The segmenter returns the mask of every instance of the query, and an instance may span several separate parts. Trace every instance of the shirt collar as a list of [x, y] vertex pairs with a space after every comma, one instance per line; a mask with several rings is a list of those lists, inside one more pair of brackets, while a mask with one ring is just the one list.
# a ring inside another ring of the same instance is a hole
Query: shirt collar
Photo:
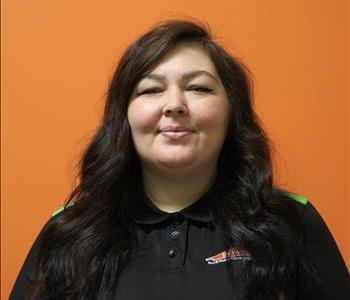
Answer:
[[142, 188], [137, 188], [137, 195], [135, 198], [131, 207], [131, 217], [135, 223], [142, 224], [154, 224], [159, 223], [173, 215], [179, 214], [183, 216], [196, 221], [205, 222], [211, 222], [213, 219], [213, 213], [210, 207], [210, 200], [213, 195], [214, 190], [212, 185], [199, 199], [190, 205], [181, 210], [177, 212], [172, 213], [160, 210], [149, 198], [144, 192]]

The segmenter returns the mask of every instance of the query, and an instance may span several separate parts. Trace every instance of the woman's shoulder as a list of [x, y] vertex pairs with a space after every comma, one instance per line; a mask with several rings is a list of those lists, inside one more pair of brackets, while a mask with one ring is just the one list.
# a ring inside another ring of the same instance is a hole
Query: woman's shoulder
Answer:
[[[315, 269], [318, 279], [316, 282], [315, 279], [309, 281], [304, 275], [302, 278], [302, 287], [300, 291], [301, 299], [315, 299], [310, 296], [317, 295], [317, 299], [348, 299], [350, 288], [349, 272], [337, 242], [331, 230], [324, 217], [314, 204], [309, 200], [303, 204], [302, 222], [306, 235], [304, 246], [304, 253], [306, 258]], [[321, 298], [321, 293], [324, 298]]]
[[316, 206], [309, 198], [305, 196], [291, 191], [283, 190], [282, 194], [286, 200], [296, 207], [297, 210], [299, 211], [302, 218], [305, 223], [305, 225], [308, 224], [309, 228], [314, 227], [314, 228], [327, 226], [324, 219], [322, 215], [318, 210]]
[[308, 275], [301, 275], [301, 280], [300, 299], [347, 299], [350, 291], [349, 274], [343, 257], [336, 241], [331, 231], [324, 218], [315, 205], [307, 197], [291, 192], [285, 192], [284, 195], [288, 198], [287, 201], [291, 201], [301, 214], [302, 220], [302, 226], [305, 233], [305, 239], [303, 243], [304, 254], [308, 262], [313, 266], [320, 281], [315, 281], [315, 279], [309, 280]]
[[282, 193], [284, 197], [290, 204], [294, 206], [299, 213], [303, 222], [304, 226], [307, 226], [308, 232], [313, 230], [318, 231], [322, 228], [323, 232], [326, 228], [328, 231], [328, 228], [324, 219], [324, 218], [310, 199], [310, 198], [300, 194], [291, 191], [283, 190]]
[[34, 245], [36, 245], [40, 244], [42, 238], [45, 233], [51, 226], [55, 225], [57, 221], [59, 221], [60, 217], [64, 215], [64, 214], [68, 209], [74, 205], [74, 202], [70, 202], [54, 210], [49, 217], [46, 218], [46, 220], [40, 230], [35, 240]]
[[56, 209], [46, 221], [45, 221], [25, 257], [24, 261], [15, 281], [9, 297], [9, 299], [25, 299], [25, 294], [28, 289], [33, 283], [35, 279], [37, 261], [39, 255], [43, 240], [45, 237], [48, 230], [58, 221], [60, 221], [60, 217], [75, 203], [71, 202]]
[[294, 192], [287, 190], [279, 190], [280, 194], [280, 198], [281, 197], [283, 202], [287, 202], [288, 206], [294, 207], [293, 208], [293, 210], [296, 211], [301, 218], [304, 218], [307, 213], [312, 205], [312, 204], [308, 197], [304, 195]]
[[313, 227], [318, 227], [322, 224], [324, 227], [325, 221], [323, 215], [319, 211], [317, 207], [313, 201], [309, 197], [294, 192], [283, 190], [282, 194], [284, 199], [289, 202], [292, 206], [294, 206], [299, 213], [304, 222], [309, 226], [313, 225]]

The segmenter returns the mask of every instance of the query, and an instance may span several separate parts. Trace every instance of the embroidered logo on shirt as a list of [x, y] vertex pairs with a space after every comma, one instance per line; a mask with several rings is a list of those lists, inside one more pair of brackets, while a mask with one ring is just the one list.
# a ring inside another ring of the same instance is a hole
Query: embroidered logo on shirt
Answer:
[[227, 250], [221, 252], [213, 256], [211, 256], [207, 258], [204, 258], [208, 265], [209, 264], [215, 264], [228, 261], [229, 260], [251, 260], [251, 255], [245, 250], [238, 248], [234, 247]]

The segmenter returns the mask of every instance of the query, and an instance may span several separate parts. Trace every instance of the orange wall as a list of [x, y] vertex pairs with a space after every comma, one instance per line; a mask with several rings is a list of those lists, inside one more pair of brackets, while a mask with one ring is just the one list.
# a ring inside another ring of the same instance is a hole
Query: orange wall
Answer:
[[349, 265], [348, 188], [348, 78], [347, 68], [348, 36], [347, 25], [348, 9], [346, 0], [273, 0], [224, 0], [208, 1], [198, 0], [154, 1], [67, 1], [35, 1], [3, 0], [1, 12], [2, 18], [2, 108], [1, 197], [1, 267], [2, 299], [7, 298], [15, 278], [34, 239], [53, 211], [62, 204], [73, 183], [74, 165], [86, 138], [95, 127], [102, 110], [104, 92], [120, 53], [136, 36], [158, 20], [189, 15], [207, 21], [223, 43], [246, 61], [256, 76], [256, 108], [277, 147], [278, 181], [284, 186], [309, 198], [327, 222], [346, 260]]

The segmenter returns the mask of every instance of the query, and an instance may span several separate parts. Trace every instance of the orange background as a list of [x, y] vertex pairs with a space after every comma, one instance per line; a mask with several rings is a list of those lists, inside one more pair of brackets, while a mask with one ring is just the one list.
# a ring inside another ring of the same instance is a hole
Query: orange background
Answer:
[[134, 39], [158, 20], [190, 16], [209, 22], [215, 36], [228, 48], [245, 61], [255, 75], [255, 98], [256, 108], [276, 146], [277, 183], [309, 198], [324, 218], [333, 234], [344, 257], [349, 265], [348, 188], [348, 63], [348, 4], [346, 0], [267, 0], [245, 1], [222, 0], [208, 1], [200, 0], [154, 1], [86, 1], [3, 0], [1, 9], [2, 21], [2, 92], [1, 213], [1, 299], [6, 299], [25, 257], [37, 234], [56, 208], [60, 207], [73, 185], [74, 165], [83, 146], [96, 126], [102, 111], [105, 91], [121, 51]]

